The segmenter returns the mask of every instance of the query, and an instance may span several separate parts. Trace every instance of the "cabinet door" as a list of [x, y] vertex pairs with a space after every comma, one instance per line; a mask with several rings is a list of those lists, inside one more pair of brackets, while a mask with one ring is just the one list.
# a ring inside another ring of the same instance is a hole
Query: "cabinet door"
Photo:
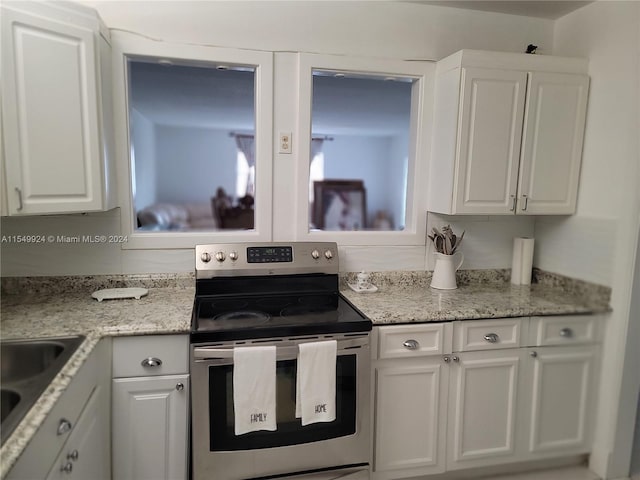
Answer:
[[71, 479], [84, 480], [88, 479], [101, 480], [107, 480], [111, 478], [110, 466], [109, 431], [109, 415], [107, 394], [102, 387], [98, 386], [94, 391], [60, 454], [46, 480]]
[[439, 473], [444, 471], [444, 430], [446, 423], [446, 405], [448, 374], [448, 368], [441, 355], [417, 360], [400, 360], [376, 369], [375, 449], [374, 464], [374, 472], [377, 478], [385, 478], [384, 472], [403, 469], [403, 475], [417, 475], [431, 473]]
[[463, 214], [506, 214], [513, 213], [517, 184], [526, 84], [526, 72], [471, 68], [462, 68], [461, 102], [459, 116], [458, 145], [458, 157], [456, 167], [456, 178], [454, 187], [455, 209], [454, 213]]
[[597, 349], [594, 345], [580, 347], [548, 347], [531, 349], [528, 368], [531, 385], [531, 407], [529, 410], [527, 451], [532, 456], [552, 456], [579, 453], [587, 453], [590, 449], [591, 413], [595, 372], [595, 361]]
[[143, 480], [170, 479], [174, 480], [187, 478], [189, 374], [166, 376], [113, 379], [112, 429], [113, 473], [114, 480]]
[[522, 349], [512, 349], [499, 351], [469, 352], [454, 355], [454, 361], [451, 366], [450, 399], [447, 450], [447, 469], [457, 469], [497, 464], [505, 462], [516, 461], [516, 425], [518, 417], [517, 407], [522, 391], [521, 367], [524, 353]]
[[88, 29], [49, 20], [44, 17], [2, 7], [2, 64], [4, 88], [2, 99], [6, 163], [6, 189], [9, 215], [76, 212], [98, 210], [102, 208], [102, 172], [99, 166], [101, 157], [97, 102], [98, 96], [96, 54], [94, 32]]
[[587, 76], [570, 74], [540, 73], [530, 73], [524, 124], [519, 186], [518, 191], [518, 214], [571, 214], [575, 212], [581, 159], [589, 80]]

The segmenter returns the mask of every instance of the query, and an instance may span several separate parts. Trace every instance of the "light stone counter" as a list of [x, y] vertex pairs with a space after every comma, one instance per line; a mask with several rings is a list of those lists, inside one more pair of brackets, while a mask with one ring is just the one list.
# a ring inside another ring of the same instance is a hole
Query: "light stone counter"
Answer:
[[76, 374], [89, 356], [100, 339], [107, 336], [136, 335], [182, 333], [186, 334], [190, 331], [191, 317], [195, 288], [175, 284], [158, 288], [149, 288], [149, 294], [139, 300], [134, 299], [97, 301], [89, 295], [94, 288], [75, 285], [74, 293], [62, 293], [50, 294], [29, 290], [24, 294], [7, 294], [5, 288], [3, 293], [0, 329], [3, 340], [52, 337], [71, 335], [85, 335], [85, 340], [29, 411], [0, 450], [0, 478], [4, 478]]
[[348, 282], [355, 282], [355, 273], [343, 276], [341, 293], [377, 325], [399, 323], [426, 322], [545, 315], [557, 315], [605, 312], [609, 310], [610, 288], [534, 270], [534, 284], [530, 286], [514, 286], [509, 284], [509, 270], [458, 271], [458, 288], [454, 290], [442, 290], [430, 289], [430, 272], [405, 272], [375, 273], [371, 275], [371, 282], [379, 288], [376, 293], [357, 293], [348, 287]]
[[511, 317], [520, 317], [538, 315], [555, 315], [589, 313], [606, 311], [606, 305], [588, 304], [576, 297], [548, 286], [517, 287], [506, 284], [495, 284], [491, 285], [465, 285], [450, 291], [438, 291], [426, 286], [380, 286], [376, 293], [357, 293], [348, 288], [343, 290], [344, 296], [373, 321], [374, 325], [399, 323], [424, 322]]

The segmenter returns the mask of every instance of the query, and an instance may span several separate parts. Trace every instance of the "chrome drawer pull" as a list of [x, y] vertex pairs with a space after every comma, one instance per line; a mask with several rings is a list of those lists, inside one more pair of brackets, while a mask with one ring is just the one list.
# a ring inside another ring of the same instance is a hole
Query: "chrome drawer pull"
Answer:
[[410, 339], [403, 342], [403, 346], [408, 349], [411, 350], [416, 350], [420, 347], [419, 342], [413, 339]]
[[573, 335], [573, 330], [570, 328], [562, 328], [559, 333], [560, 333], [560, 336], [566, 338], [572, 338], [574, 334]]
[[158, 358], [154, 357], [148, 357], [141, 362], [142, 367], [157, 367], [162, 365], [162, 360]]
[[496, 343], [499, 341], [499, 337], [497, 334], [493, 333], [489, 333], [489, 334], [484, 335], [484, 338], [487, 342], [492, 343]]
[[57, 435], [62, 435], [68, 432], [72, 429], [72, 423], [68, 420], [64, 418], [62, 418], [59, 423], [57, 430]]

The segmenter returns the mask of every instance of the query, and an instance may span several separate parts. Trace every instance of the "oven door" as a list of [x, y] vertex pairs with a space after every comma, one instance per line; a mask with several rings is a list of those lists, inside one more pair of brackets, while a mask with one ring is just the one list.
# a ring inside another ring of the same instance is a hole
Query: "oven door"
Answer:
[[[255, 345], [277, 345], [276, 382], [276, 404], [277, 430], [253, 432], [241, 435], [234, 434], [233, 383], [233, 345], [202, 346], [194, 345], [192, 352], [192, 397], [193, 467], [195, 480], [206, 478], [227, 479], [244, 479], [306, 471], [325, 468], [368, 464], [369, 438], [369, 341], [368, 334], [335, 336], [338, 346], [336, 365], [336, 421], [302, 426], [300, 419], [295, 417], [296, 363], [298, 343], [325, 340], [329, 337], [287, 339], [268, 341], [255, 341]], [[252, 342], [246, 341], [241, 346], [250, 346]]]

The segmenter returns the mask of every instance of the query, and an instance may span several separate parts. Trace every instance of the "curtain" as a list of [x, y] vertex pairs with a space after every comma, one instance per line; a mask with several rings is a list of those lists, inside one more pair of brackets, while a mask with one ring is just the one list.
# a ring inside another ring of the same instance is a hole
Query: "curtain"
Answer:
[[320, 152], [321, 154], [322, 150], [324, 139], [322, 138], [312, 138], [311, 142], [310, 159], [310, 163]]
[[255, 190], [255, 141], [253, 135], [244, 135], [236, 134], [235, 137], [237, 147], [244, 155], [248, 163], [249, 169], [247, 180], [247, 185], [246, 194], [254, 196]]

